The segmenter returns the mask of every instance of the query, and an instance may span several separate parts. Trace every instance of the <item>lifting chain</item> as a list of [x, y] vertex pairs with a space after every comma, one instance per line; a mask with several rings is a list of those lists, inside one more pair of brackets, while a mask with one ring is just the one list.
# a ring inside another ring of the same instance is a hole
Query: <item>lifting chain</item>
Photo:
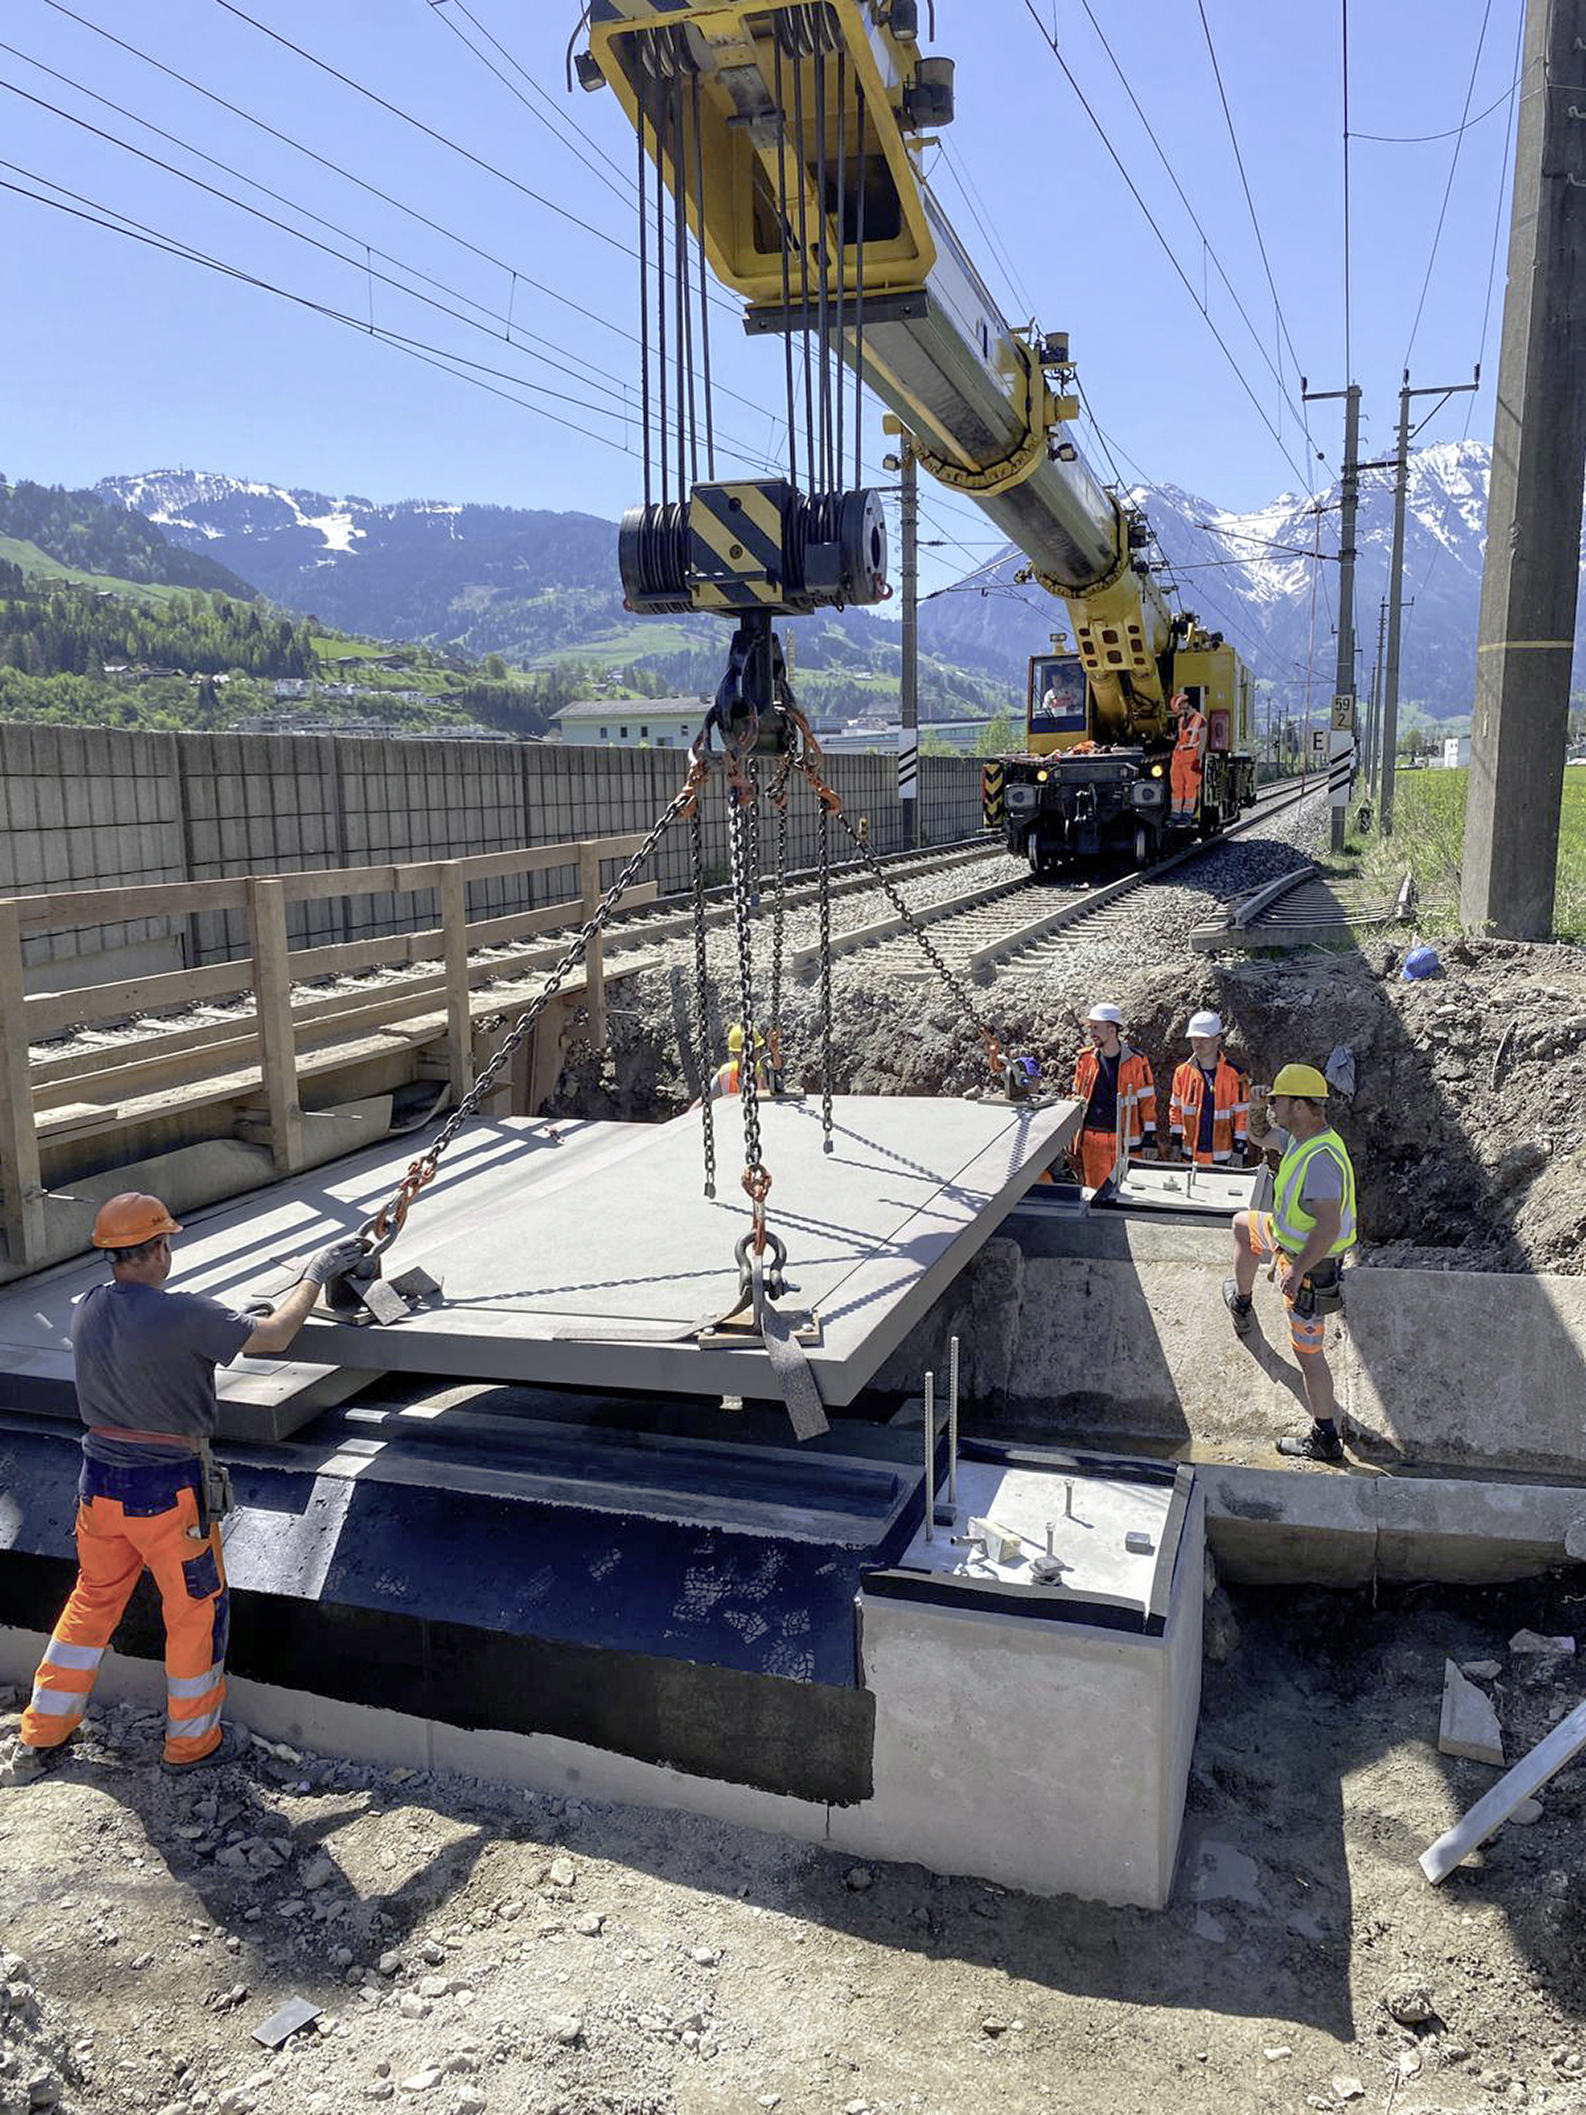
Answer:
[[759, 840], [753, 817], [758, 795], [758, 773], [751, 758], [745, 773], [747, 792], [735, 786], [729, 791], [729, 844], [739, 988], [739, 1020], [741, 1032], [738, 1077], [745, 1141], [745, 1165], [741, 1183], [753, 1206], [752, 1249], [758, 1256], [766, 1246], [765, 1205], [772, 1180], [762, 1161], [754, 1006], [749, 862], [751, 849]]
[[817, 838], [818, 850], [818, 891], [823, 1154], [829, 1155], [833, 1152], [832, 961], [831, 955], [830, 810], [822, 799], [818, 804]]
[[709, 986], [706, 935], [705, 900], [704, 817], [697, 801], [690, 816], [694, 954], [695, 958], [695, 1005], [699, 1076], [701, 1083], [701, 1116], [704, 1171], [703, 1193], [708, 1200], [716, 1197], [713, 1095], [714, 1079], [709, 1023]]
[[515, 1053], [586, 952], [591, 941], [605, 928], [614, 909], [675, 820], [695, 812], [707, 769], [696, 758], [683, 785], [577, 933], [550, 974], [540, 995], [526, 1008], [423, 1155], [413, 1161], [392, 1196], [358, 1230], [374, 1256], [389, 1248], [401, 1231], [415, 1198], [434, 1179], [441, 1156], [462, 1127], [475, 1115]]
[[767, 1046], [770, 1077], [775, 1091], [782, 1091], [785, 1073], [781, 1017], [785, 946], [786, 900], [786, 866], [788, 843], [787, 786], [789, 760], [784, 756], [774, 777], [769, 796], [776, 808], [773, 884], [773, 945], [769, 1028]]
[[[796, 763], [820, 803], [821, 842], [824, 848], [829, 817], [835, 816], [874, 881], [879, 886], [944, 985], [981, 1040], [992, 1079], [999, 1089], [1007, 1088], [1007, 1062], [997, 1037], [980, 1015], [967, 989], [940, 955], [923, 926], [888, 877], [874, 852], [843, 811], [841, 799], [825, 780], [819, 768], [821, 748], [784, 685], [783, 707], [796, 727], [799, 746]], [[829, 903], [826, 898], [826, 854], [822, 851], [821, 974], [827, 1043], [825, 1071], [829, 1083], [830, 963]], [[823, 1111], [829, 1134], [829, 1085], [827, 1106]]]

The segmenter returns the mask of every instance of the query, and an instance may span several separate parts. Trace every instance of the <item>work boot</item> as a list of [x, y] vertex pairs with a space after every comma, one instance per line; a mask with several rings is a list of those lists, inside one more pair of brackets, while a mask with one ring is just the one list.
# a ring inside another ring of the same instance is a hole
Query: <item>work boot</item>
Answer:
[[1247, 1335], [1253, 1326], [1253, 1296], [1239, 1294], [1236, 1279], [1230, 1278], [1223, 1282], [1222, 1295], [1232, 1319], [1236, 1332], [1241, 1336]]
[[1300, 1437], [1286, 1436], [1277, 1440], [1277, 1450], [1282, 1456], [1332, 1464], [1340, 1464], [1344, 1458], [1344, 1449], [1336, 1426], [1313, 1422], [1307, 1433]]
[[64, 1741], [52, 1747], [36, 1747], [16, 1738], [0, 1760], [0, 1786], [20, 1786], [34, 1783], [53, 1769], [73, 1746], [78, 1737], [75, 1730]]
[[176, 1763], [162, 1759], [161, 1768], [165, 1773], [177, 1777], [216, 1767], [238, 1764], [246, 1760], [251, 1748], [252, 1736], [246, 1727], [235, 1721], [225, 1721], [222, 1726], [222, 1737], [217, 1746], [195, 1761], [184, 1763]]

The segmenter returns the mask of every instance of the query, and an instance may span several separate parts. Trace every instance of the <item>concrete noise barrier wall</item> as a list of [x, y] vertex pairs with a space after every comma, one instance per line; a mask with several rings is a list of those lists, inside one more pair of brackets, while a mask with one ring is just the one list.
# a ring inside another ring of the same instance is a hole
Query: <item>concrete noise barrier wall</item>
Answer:
[[[521, 743], [145, 732], [0, 723], [0, 896], [456, 857], [644, 830], [676, 791], [686, 764], [681, 753]], [[25, 956], [31, 989], [58, 989], [94, 980], [93, 960], [113, 953], [118, 974], [135, 975], [245, 955], [248, 943], [242, 915], [219, 912], [179, 918], [141, 919], [30, 938]], [[288, 914], [293, 947], [369, 938], [432, 922], [429, 898], [387, 893], [302, 904]], [[880, 853], [903, 848], [907, 820], [891, 755], [840, 755], [827, 759], [827, 772], [849, 815], [867, 819], [869, 843]], [[923, 836], [937, 844], [979, 831], [979, 763], [957, 757], [922, 759], [918, 786]], [[471, 884], [470, 916], [505, 915], [578, 895], [577, 868]], [[795, 867], [813, 865], [816, 851], [814, 800], [797, 788], [790, 804], [789, 861]], [[679, 829], [662, 848], [655, 876], [663, 894], [687, 886], [687, 836]], [[713, 880], [726, 880], [728, 859], [722, 804], [708, 807], [706, 856]], [[847, 839], [835, 831], [834, 858], [848, 857]]]

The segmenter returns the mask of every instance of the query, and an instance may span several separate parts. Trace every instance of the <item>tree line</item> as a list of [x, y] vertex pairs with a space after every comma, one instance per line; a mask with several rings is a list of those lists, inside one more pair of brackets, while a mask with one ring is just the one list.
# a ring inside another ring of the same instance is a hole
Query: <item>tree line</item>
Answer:
[[35, 579], [30, 582], [18, 566], [0, 560], [0, 666], [31, 676], [102, 675], [107, 667], [154, 665], [192, 674], [209, 675], [234, 672], [274, 678], [311, 677], [318, 667], [308, 626], [217, 593], [196, 590], [148, 605], [106, 591]]

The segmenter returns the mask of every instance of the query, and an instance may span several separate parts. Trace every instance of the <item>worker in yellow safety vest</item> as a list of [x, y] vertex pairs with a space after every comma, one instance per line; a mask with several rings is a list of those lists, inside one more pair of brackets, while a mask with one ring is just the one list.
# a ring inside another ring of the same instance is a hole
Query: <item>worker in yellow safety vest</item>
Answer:
[[1206, 717], [1183, 691], [1173, 693], [1169, 710], [1178, 723], [1170, 770], [1172, 804], [1168, 818], [1170, 823], [1189, 824], [1197, 819], [1208, 731]]
[[1271, 1256], [1288, 1311], [1290, 1331], [1313, 1421], [1307, 1434], [1278, 1440], [1280, 1455], [1338, 1464], [1344, 1456], [1336, 1421], [1334, 1385], [1324, 1354], [1325, 1314], [1343, 1308], [1339, 1261], [1358, 1239], [1356, 1178], [1348, 1151], [1327, 1117], [1327, 1079], [1312, 1065], [1287, 1064], [1273, 1082], [1269, 1105], [1273, 1121], [1288, 1133], [1290, 1141], [1277, 1168], [1271, 1212], [1241, 1212], [1234, 1217], [1234, 1276], [1224, 1283], [1223, 1296], [1239, 1335], [1247, 1335], [1253, 1325], [1252, 1294], [1260, 1259]]
[[1172, 1081], [1168, 1158], [1176, 1158], [1181, 1150], [1195, 1166], [1226, 1166], [1244, 1164], [1249, 1158], [1250, 1097], [1247, 1074], [1227, 1056], [1223, 1046], [1224, 1024], [1218, 1012], [1207, 1010], [1192, 1014], [1187, 1030], [1192, 1055], [1176, 1067]]
[[[734, 1023], [729, 1029], [727, 1037], [729, 1060], [718, 1069], [711, 1081], [710, 1092], [712, 1098], [741, 1095], [743, 1058], [745, 1035], [742, 1023]], [[772, 1081], [764, 1050], [764, 1039], [757, 1028], [753, 1033], [753, 1077], [757, 1093], [769, 1095], [772, 1091]]]

